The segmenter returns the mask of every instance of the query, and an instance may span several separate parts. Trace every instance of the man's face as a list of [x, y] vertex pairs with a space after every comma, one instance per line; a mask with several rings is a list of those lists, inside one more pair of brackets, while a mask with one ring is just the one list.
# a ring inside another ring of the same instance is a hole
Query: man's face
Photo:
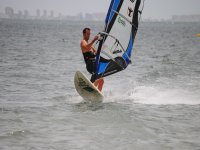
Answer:
[[86, 30], [86, 34], [85, 32], [84, 37], [86, 40], [89, 40], [90, 36], [90, 30]]

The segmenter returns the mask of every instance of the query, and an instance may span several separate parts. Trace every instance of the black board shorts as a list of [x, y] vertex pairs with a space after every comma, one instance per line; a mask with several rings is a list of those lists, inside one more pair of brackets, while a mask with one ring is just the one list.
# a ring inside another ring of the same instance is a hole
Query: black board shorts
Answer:
[[88, 59], [86, 62], [86, 68], [89, 73], [94, 74], [95, 74], [96, 68], [96, 66], [95, 59]]
[[96, 65], [95, 59], [89, 59], [91, 60], [87, 60], [86, 63], [86, 68], [88, 72], [92, 74], [90, 81], [93, 83], [95, 81], [95, 77]]

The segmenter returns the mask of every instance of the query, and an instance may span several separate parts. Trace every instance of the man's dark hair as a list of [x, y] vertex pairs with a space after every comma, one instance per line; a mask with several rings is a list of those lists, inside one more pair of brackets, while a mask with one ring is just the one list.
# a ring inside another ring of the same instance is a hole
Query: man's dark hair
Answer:
[[88, 28], [84, 28], [83, 30], [83, 34], [85, 34], [88, 29], [90, 31], [92, 29]]

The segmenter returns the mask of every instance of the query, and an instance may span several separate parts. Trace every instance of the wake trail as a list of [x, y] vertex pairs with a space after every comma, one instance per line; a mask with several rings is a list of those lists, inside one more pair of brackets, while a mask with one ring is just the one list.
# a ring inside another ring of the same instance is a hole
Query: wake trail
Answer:
[[119, 102], [121, 103], [129, 101], [127, 102], [129, 102], [145, 104], [166, 105], [174, 105], [179, 104], [192, 105], [196, 105], [200, 104], [200, 96], [199, 92], [183, 90], [184, 89], [163, 89], [158, 87], [148, 86], [139, 86], [132, 88], [125, 92], [124, 91], [118, 92], [116, 90], [114, 91], [111, 89], [105, 89], [104, 94], [105, 94], [105, 98], [104, 102]]

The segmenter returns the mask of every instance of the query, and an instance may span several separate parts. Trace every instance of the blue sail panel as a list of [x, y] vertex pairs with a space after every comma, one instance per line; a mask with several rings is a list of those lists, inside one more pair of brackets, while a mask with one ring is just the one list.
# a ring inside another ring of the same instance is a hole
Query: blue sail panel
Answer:
[[110, 4], [110, 5], [106, 18], [105, 23], [108, 24], [112, 19], [115, 13], [115, 12], [111, 10], [115, 10], [116, 11], [120, 3], [120, 0], [112, 0]]
[[112, 0], [109, 7], [105, 21], [106, 25], [109, 21], [110, 19], [110, 13], [111, 13], [114, 1], [115, 0]]
[[109, 63], [106, 63], [100, 62], [98, 70], [98, 74], [100, 74], [104, 73]]
[[122, 58], [124, 59], [127, 64], [128, 64], [132, 61], [130, 60], [133, 46], [133, 41], [132, 36], [131, 34], [130, 38], [127, 50], [126, 51], [123, 55]]

